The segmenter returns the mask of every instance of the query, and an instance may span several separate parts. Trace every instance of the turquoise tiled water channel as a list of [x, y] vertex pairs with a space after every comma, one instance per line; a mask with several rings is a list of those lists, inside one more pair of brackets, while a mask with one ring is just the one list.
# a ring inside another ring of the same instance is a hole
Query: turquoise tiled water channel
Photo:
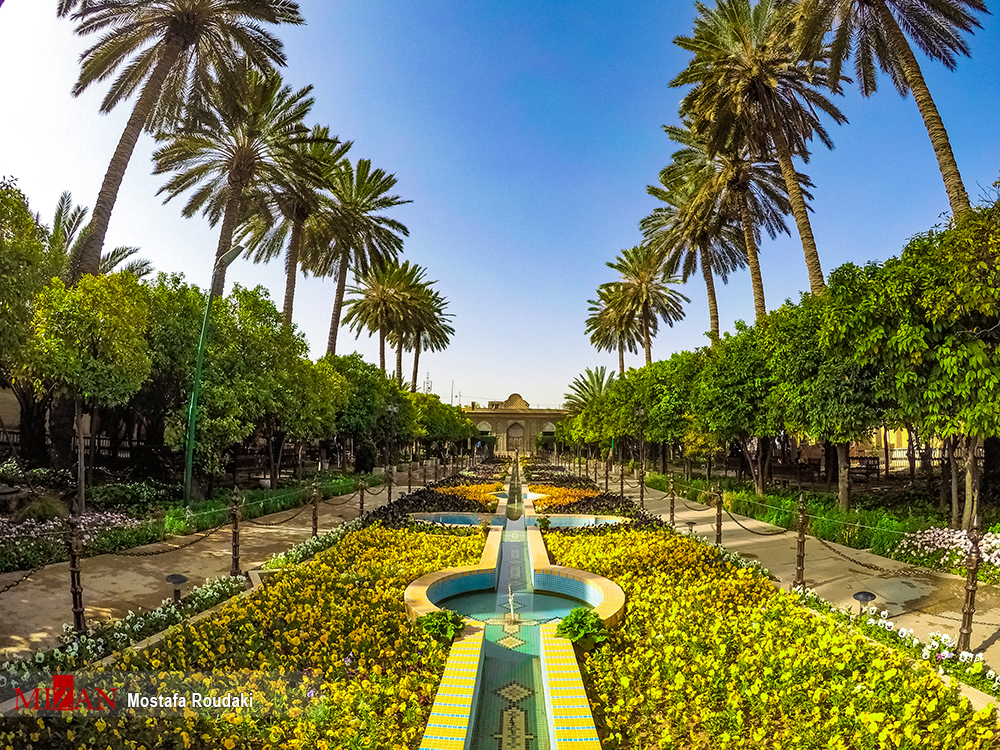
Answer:
[[[497, 590], [462, 594], [439, 601], [438, 606], [454, 610], [485, 623], [484, 661], [471, 745], [472, 750], [546, 750], [550, 747], [541, 674], [541, 650], [540, 624], [566, 616], [572, 608], [584, 603], [571, 598], [533, 592], [524, 517], [516, 520], [505, 519]], [[510, 611], [508, 587], [513, 599], [518, 622], [505, 621], [504, 615]]]

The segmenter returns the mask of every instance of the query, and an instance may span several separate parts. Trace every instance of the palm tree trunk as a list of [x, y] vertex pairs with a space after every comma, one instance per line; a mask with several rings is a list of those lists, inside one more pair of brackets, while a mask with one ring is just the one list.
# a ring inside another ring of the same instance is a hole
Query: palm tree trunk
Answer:
[[624, 376], [625, 372], [624, 357], [624, 344], [622, 340], [619, 340], [618, 344], [619, 362], [620, 376]]
[[[232, 245], [232, 239], [242, 202], [242, 186], [230, 184], [231, 193], [227, 202], [220, 231], [220, 236], [216, 256], [216, 264], [229, 251]], [[214, 281], [211, 294], [216, 297], [224, 297], [224, 292], [227, 268], [218, 264], [213, 276]]]
[[144, 86], [114, 153], [100, 189], [85, 236], [71, 263], [71, 283], [75, 284], [85, 274], [98, 274], [100, 259], [112, 211], [126, 170], [135, 146], [158, 99], [168, 74], [185, 47], [183, 39], [172, 36], [166, 42], [161, 56]]
[[970, 201], [955, 159], [945, 127], [924, 79], [917, 60], [903, 33], [883, 0], [873, 4], [882, 26], [886, 29], [890, 43], [899, 61], [930, 138], [945, 186], [953, 216], [957, 218], [971, 209]]
[[415, 393], [417, 387], [418, 369], [419, 359], [421, 351], [421, 332], [418, 330], [415, 335], [414, 359], [412, 375], [411, 392]]
[[302, 222], [297, 220], [293, 222], [286, 259], [286, 281], [283, 308], [284, 326], [291, 327], [298, 266], [298, 262], [302, 231]]
[[398, 386], [402, 388], [403, 378], [402, 370], [403, 352], [404, 346], [402, 336], [400, 336], [400, 339], [397, 345], [396, 352], [396, 375], [395, 379]]
[[755, 319], [758, 325], [762, 323], [766, 315], [766, 309], [762, 276], [760, 268], [755, 233], [746, 192], [740, 192], [740, 208], [741, 220], [746, 247], [754, 299]]
[[791, 153], [781, 123], [777, 121], [765, 102], [764, 111], [775, 146], [779, 163], [785, 183], [804, 253], [812, 294], [817, 296], [825, 292], [826, 287], [815, 240], [812, 231], [805, 200], [792, 163]]
[[380, 368], [384, 372], [386, 372], [385, 350], [385, 328], [380, 326], [379, 333], [379, 353], [380, 361], [379, 359]]
[[330, 330], [328, 338], [328, 344], [327, 355], [335, 355], [341, 315], [348, 271], [348, 266], [349, 254], [345, 251], [340, 260], [340, 264], [337, 288], [335, 297]]
[[650, 312], [648, 304], [644, 302], [642, 309], [643, 329], [645, 360], [646, 365], [651, 365], [651, 336], [650, 331], [651, 325], [650, 316]]
[[706, 285], [710, 318], [710, 333], [713, 346], [718, 342], [720, 334], [720, 328], [718, 306], [714, 282], [714, 276], [707, 248], [703, 245], [700, 249], [700, 263]]

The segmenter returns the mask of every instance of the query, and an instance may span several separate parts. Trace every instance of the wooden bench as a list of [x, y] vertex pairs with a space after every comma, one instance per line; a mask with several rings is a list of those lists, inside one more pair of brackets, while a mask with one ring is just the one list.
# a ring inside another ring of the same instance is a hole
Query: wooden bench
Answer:
[[849, 459], [849, 472], [851, 479], [859, 479], [863, 478], [868, 482], [873, 475], [878, 479], [880, 468], [880, 461], [878, 456], [863, 456], [861, 457], [853, 457]]

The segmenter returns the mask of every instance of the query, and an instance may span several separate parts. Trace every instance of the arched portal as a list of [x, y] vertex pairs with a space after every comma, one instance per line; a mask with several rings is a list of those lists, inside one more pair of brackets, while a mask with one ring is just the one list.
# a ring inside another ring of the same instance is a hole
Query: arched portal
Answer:
[[477, 423], [477, 429], [481, 435], [487, 435], [492, 434], [493, 429], [491, 424], [485, 420]]
[[518, 423], [514, 423], [508, 428], [507, 432], [506, 449], [509, 451], [519, 450], [523, 451], [524, 445], [524, 427]]

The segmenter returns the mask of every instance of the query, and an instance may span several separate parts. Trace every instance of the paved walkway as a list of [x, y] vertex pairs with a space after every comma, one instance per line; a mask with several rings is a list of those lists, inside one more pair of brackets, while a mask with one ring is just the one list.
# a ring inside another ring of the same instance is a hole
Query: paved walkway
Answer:
[[[109, 554], [86, 558], [80, 561], [86, 619], [90, 621], [124, 617], [130, 610], [155, 608], [173, 593], [173, 587], [164, 580], [168, 574], [179, 573], [186, 575], [185, 593], [209, 579], [229, 575], [231, 567], [231, 526], [226, 525], [207, 538], [187, 548], [153, 556], [131, 557]], [[0, 595], [0, 660], [54, 647], [65, 623], [72, 623], [69, 562], [48, 565], [11, 590]], [[312, 510], [308, 508], [288, 523], [273, 527], [264, 527], [243, 523], [240, 530], [240, 566], [244, 571], [256, 567], [274, 555], [310, 538], [312, 529]], [[358, 498], [350, 494], [318, 503], [319, 533], [358, 516]], [[366, 510], [385, 504], [387, 494], [383, 486], [366, 493]], [[184, 543], [198, 534], [139, 547], [134, 551], [153, 551]], [[297, 508], [254, 519], [268, 523], [275, 523], [295, 515]], [[397, 475], [394, 498], [406, 492], [406, 473]], [[0, 574], [0, 587], [20, 578], [23, 573]]]

